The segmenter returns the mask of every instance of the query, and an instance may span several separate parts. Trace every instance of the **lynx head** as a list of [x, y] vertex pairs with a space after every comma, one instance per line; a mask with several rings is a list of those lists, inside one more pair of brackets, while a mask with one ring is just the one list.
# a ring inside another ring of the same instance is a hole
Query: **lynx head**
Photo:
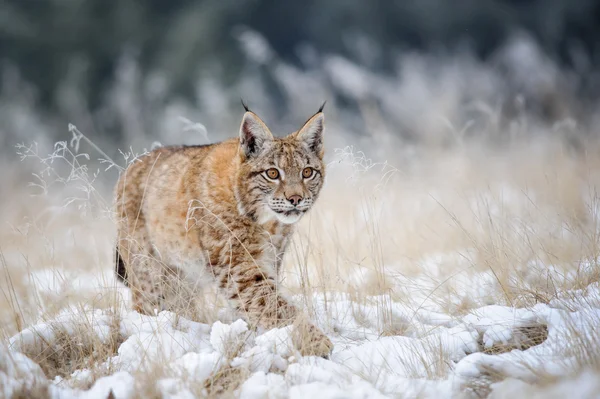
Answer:
[[274, 137], [263, 121], [255, 114], [247, 109], [241, 123], [239, 148], [240, 166], [236, 184], [236, 195], [240, 213], [251, 216], [262, 223], [275, 218], [285, 224], [295, 223], [311, 208], [318, 196], [322, 186], [325, 172], [323, 141], [324, 119], [323, 106], [299, 130], [282, 138]]

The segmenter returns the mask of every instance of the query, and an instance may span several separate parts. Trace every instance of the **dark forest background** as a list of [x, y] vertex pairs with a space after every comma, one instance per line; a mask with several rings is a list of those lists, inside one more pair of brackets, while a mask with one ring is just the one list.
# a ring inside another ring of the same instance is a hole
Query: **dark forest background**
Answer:
[[[209, 75], [214, 86], [231, 90], [220, 102], [233, 109], [243, 94], [249, 102], [269, 108], [272, 118], [289, 113], [295, 105], [278, 77], [274, 77], [273, 60], [298, 70], [320, 71], [323, 67], [323, 55], [338, 56], [360, 69], [379, 76], [394, 75], [400, 55], [414, 52], [446, 57], [450, 54], [465, 54], [494, 69], [520, 92], [519, 82], [511, 80], [511, 69], [501, 62], [494, 62], [500, 49], [515, 34], [525, 34], [548, 59], [562, 71], [561, 77], [576, 76], [555, 90], [570, 96], [567, 114], [554, 105], [548, 105], [547, 93], [529, 104], [543, 118], [554, 120], [584, 112], [586, 104], [594, 103], [600, 91], [596, 72], [600, 55], [600, 2], [592, 0], [370, 0], [287, 1], [265, 0], [234, 1], [162, 0], [1, 0], [0, 5], [0, 91], [3, 95], [5, 111], [20, 101], [27, 103], [28, 112], [35, 114], [50, 136], [63, 134], [67, 121], [81, 124], [105, 137], [122, 139], [130, 127], [114, 115], [120, 111], [105, 104], [116, 101], [110, 93], [129, 79], [126, 65], [135, 65], [135, 77], [141, 84], [136, 88], [144, 98], [153, 97], [152, 106], [143, 105], [138, 112], [149, 112], [174, 101], [186, 104], [210, 125], [210, 104], [200, 99], [208, 88], [197, 83]], [[340, 109], [357, 109], [357, 97], [341, 90], [329, 90], [324, 95]], [[249, 74], [261, 80], [262, 96], [270, 99], [268, 105], [254, 98], [255, 90], [239, 84]], [[14, 122], [2, 124], [2, 134], [8, 137], [17, 130], [28, 129]]]

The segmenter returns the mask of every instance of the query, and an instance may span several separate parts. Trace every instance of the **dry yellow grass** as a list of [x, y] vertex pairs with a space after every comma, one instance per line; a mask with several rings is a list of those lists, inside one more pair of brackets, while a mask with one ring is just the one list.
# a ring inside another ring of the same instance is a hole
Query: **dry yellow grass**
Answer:
[[[458, 318], [487, 303], [523, 307], [549, 302], [567, 290], [579, 289], [599, 280], [599, 270], [595, 262], [600, 254], [598, 223], [600, 172], [600, 143], [590, 139], [583, 149], [575, 150], [558, 138], [518, 139], [502, 147], [476, 143], [448, 148], [416, 148], [412, 154], [401, 150], [387, 158], [388, 164], [373, 164], [363, 155], [347, 148], [330, 158], [328, 182], [316, 207], [302, 223], [285, 260], [284, 286], [301, 297], [304, 305], [310, 310], [314, 296], [334, 292], [346, 293], [357, 305], [369, 303], [375, 295], [402, 303], [415, 312], [423, 306], [437, 306], [437, 310]], [[64, 201], [76, 191], [77, 180], [44, 196], [30, 197], [38, 188], [29, 188], [20, 180], [9, 181], [11, 194], [0, 203], [0, 336], [4, 341], [17, 332], [41, 320], [49, 320], [69, 306], [119, 310], [127, 293], [113, 278], [114, 227], [109, 209], [111, 194], [105, 181], [96, 184], [104, 202], [94, 199], [86, 213], [74, 203], [64, 208]], [[121, 338], [117, 332], [108, 345], [90, 340], [83, 329], [78, 346], [65, 341], [45, 352], [27, 354], [41, 365], [48, 377], [69, 377], [70, 373], [85, 366], [93, 370], [95, 363], [115, 353]], [[404, 335], [411, 331], [411, 324], [394, 316], [385, 301], [376, 302], [381, 322], [377, 327], [383, 335]], [[229, 392], [245, 378], [225, 368], [216, 370], [213, 381], [220, 391]], [[168, 374], [159, 366], [137, 377], [140, 398], [160, 395], [145, 382]], [[430, 367], [429, 378], [446, 377], [449, 360], [442, 358]], [[197, 307], [208, 312], [197, 319], [215, 321], [217, 314], [204, 303]], [[581, 364], [581, 369], [599, 364], [593, 352]], [[353, 314], [358, 323], [370, 323], [358, 306]], [[579, 267], [585, 260], [591, 261], [591, 266]], [[108, 373], [101, 370], [91, 381]], [[495, 353], [508, 349], [494, 347]], [[487, 393], [488, 382], [481, 389]]]

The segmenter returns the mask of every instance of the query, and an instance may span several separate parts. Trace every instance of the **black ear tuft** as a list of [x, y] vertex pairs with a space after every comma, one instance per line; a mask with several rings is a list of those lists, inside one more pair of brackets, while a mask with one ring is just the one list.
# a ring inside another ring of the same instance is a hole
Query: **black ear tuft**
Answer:
[[242, 106], [243, 106], [246, 112], [251, 112], [248, 107], [246, 103], [245, 103], [243, 99], [241, 99]]
[[240, 129], [240, 145], [246, 157], [249, 157], [257, 154], [263, 149], [266, 142], [273, 140], [273, 136], [266, 125], [264, 123], [257, 115], [250, 111], [244, 114]]
[[325, 106], [327, 101], [326, 102], [325, 100], [319, 109], [318, 113], [319, 112], [323, 112], [323, 110]]
[[312, 116], [296, 134], [296, 139], [304, 143], [308, 148], [316, 153], [319, 157], [323, 158], [323, 144], [324, 116], [323, 112], [318, 112]]

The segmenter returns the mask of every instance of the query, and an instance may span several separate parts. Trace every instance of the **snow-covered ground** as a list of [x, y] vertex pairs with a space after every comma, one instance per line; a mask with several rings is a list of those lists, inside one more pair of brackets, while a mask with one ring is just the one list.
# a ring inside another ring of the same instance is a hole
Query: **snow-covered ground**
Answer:
[[[5, 399], [47, 380], [40, 366], [23, 354], [38, 355], [59, 349], [58, 340], [73, 339], [75, 345], [106, 344], [117, 335], [119, 343], [115, 352], [102, 363], [94, 365], [94, 371], [85, 368], [74, 370], [71, 375], [48, 380], [49, 398], [108, 398], [111, 390], [114, 398], [136, 398], [136, 377], [160, 365], [161, 371], [153, 382], [155, 390], [167, 398], [192, 398], [206, 391], [205, 384], [220, 370], [233, 370], [240, 373], [241, 382], [232, 393], [242, 398], [307, 398], [453, 397], [460, 393], [472, 393], [478, 395], [519, 391], [541, 379], [558, 378], [568, 375], [581, 361], [582, 351], [593, 350], [600, 336], [600, 285], [594, 283], [582, 290], [565, 292], [563, 297], [527, 309], [493, 305], [478, 308], [459, 318], [428, 310], [428, 304], [414, 311], [386, 296], [370, 296], [358, 303], [345, 294], [316, 294], [312, 301], [317, 322], [328, 334], [336, 346], [330, 358], [301, 357], [292, 344], [291, 327], [259, 332], [249, 331], [246, 323], [240, 319], [227, 323], [217, 321], [211, 325], [193, 322], [165, 310], [153, 317], [127, 310], [127, 304], [116, 310], [66, 308], [53, 319], [27, 328], [12, 337], [0, 353], [0, 393]], [[570, 391], [570, 397], [589, 397], [591, 393], [600, 394], [595, 375], [590, 374], [589, 379], [575, 380], [576, 391]], [[385, 316], [405, 326], [402, 334], [382, 336], [379, 329]], [[71, 387], [92, 385], [87, 391]], [[106, 376], [92, 380], [103, 369]]]

